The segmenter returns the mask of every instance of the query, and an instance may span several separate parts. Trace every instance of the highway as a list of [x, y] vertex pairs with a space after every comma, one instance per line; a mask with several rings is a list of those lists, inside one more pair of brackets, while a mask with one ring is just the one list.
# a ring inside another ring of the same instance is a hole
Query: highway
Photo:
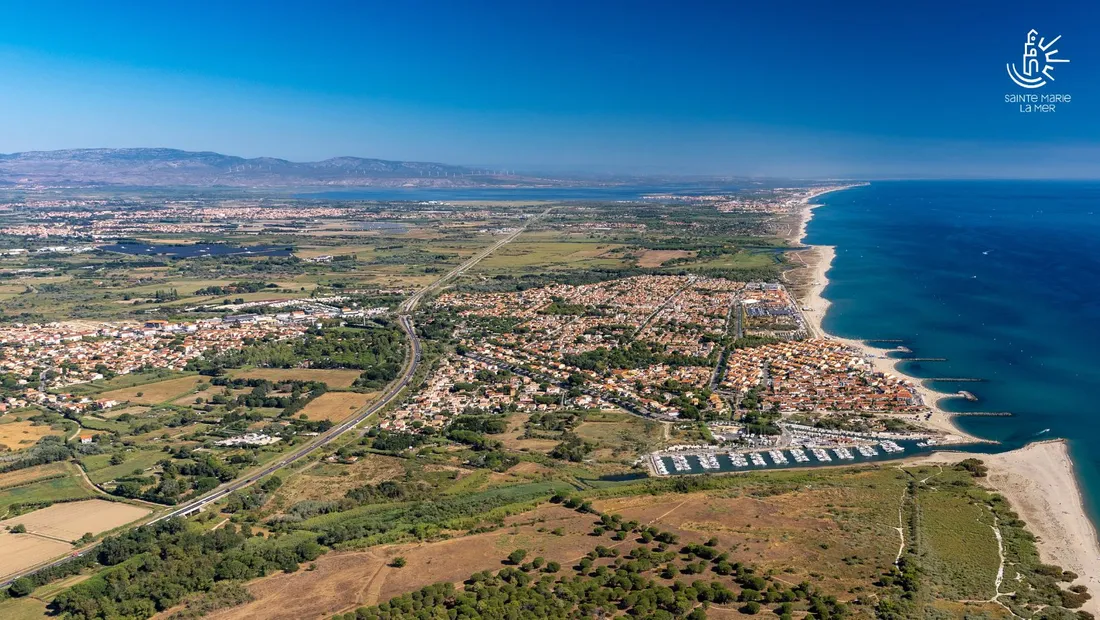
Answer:
[[[200, 497], [174, 507], [168, 512], [146, 522], [150, 524], [169, 518], [189, 516], [234, 492], [249, 486], [257, 481], [297, 462], [331, 443], [395, 400], [404, 388], [410, 384], [422, 360], [422, 349], [411, 316], [425, 296], [466, 271], [504, 245], [512, 241], [525, 231], [530, 224], [550, 212], [549, 208], [540, 215], [530, 218], [522, 227], [483, 250], [414, 294], [399, 306], [398, 320], [409, 341], [411, 353], [400, 376], [388, 385], [379, 398], [349, 419], [323, 433], [313, 440], [275, 462], [248, 473], [242, 477], [225, 483]], [[0, 585], [5, 586], [22, 576], [63, 563], [71, 559], [71, 555], [54, 561], [36, 566], [21, 573], [8, 576]], [[79, 550], [79, 556], [95, 548], [97, 543]]]

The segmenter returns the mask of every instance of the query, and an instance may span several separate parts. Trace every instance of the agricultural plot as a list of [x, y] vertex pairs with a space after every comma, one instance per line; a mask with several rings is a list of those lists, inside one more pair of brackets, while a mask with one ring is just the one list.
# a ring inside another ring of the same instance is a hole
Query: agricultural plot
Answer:
[[258, 368], [231, 372], [232, 378], [256, 379], [265, 379], [276, 383], [282, 381], [316, 381], [326, 383], [330, 389], [345, 389], [351, 387], [363, 372], [352, 369], [307, 369]]
[[100, 398], [112, 399], [121, 402], [128, 402], [136, 404], [153, 405], [178, 398], [194, 390], [198, 384], [208, 380], [208, 378], [195, 375], [173, 379], [105, 392], [101, 394]]
[[60, 430], [44, 424], [36, 424], [28, 420], [16, 421], [12, 416], [4, 416], [7, 420], [0, 418], [0, 444], [10, 450], [17, 450], [32, 445], [44, 436], [61, 434]]
[[67, 476], [40, 481], [0, 490], [0, 515], [5, 515], [16, 504], [40, 504], [86, 498], [94, 496], [94, 492], [84, 484], [78, 473], [74, 472]]
[[73, 546], [66, 542], [41, 537], [28, 534], [13, 534], [3, 530], [0, 534], [0, 547], [3, 551], [0, 555], [0, 579], [46, 562], [71, 551]]
[[71, 467], [62, 461], [48, 464], [31, 467], [0, 474], [0, 489], [15, 487], [45, 479], [68, 475], [72, 472]]
[[86, 533], [97, 534], [127, 524], [149, 514], [149, 509], [128, 504], [97, 499], [83, 501], [60, 503], [19, 516], [0, 521], [0, 526], [10, 527], [16, 524], [22, 524], [30, 534], [70, 542], [80, 539]]
[[306, 416], [310, 421], [325, 420], [336, 422], [343, 421], [374, 399], [378, 393], [335, 392], [327, 392], [311, 401], [302, 409], [301, 414]]

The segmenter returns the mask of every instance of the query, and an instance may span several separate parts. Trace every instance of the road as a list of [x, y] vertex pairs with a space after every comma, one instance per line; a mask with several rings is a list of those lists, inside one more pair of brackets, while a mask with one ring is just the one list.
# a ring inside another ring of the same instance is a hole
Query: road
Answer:
[[400, 311], [405, 314], [415, 311], [421, 300], [428, 294], [437, 290], [449, 281], [459, 276], [504, 245], [511, 242], [526, 230], [530, 224], [548, 214], [552, 210], [552, 206], [539, 214], [530, 218], [518, 229], [472, 257], [447, 274], [436, 280], [423, 289], [419, 291], [402, 304]]
[[[168, 518], [189, 516], [234, 492], [245, 488], [257, 481], [301, 460], [330, 443], [394, 401], [404, 388], [410, 384], [421, 361], [422, 349], [411, 316], [425, 296], [466, 271], [504, 245], [514, 240], [533, 222], [549, 212], [549, 208], [537, 216], [530, 218], [522, 227], [478, 253], [449, 272], [414, 294], [399, 307], [399, 322], [409, 341], [411, 351], [401, 375], [390, 384], [379, 397], [350, 419], [332, 428], [278, 461], [248, 473], [243, 477], [223, 484], [201, 497], [175, 507], [170, 511], [144, 523], [151, 524]], [[0, 587], [5, 586], [20, 577], [68, 561], [72, 555], [58, 560], [36, 566], [19, 574], [11, 575], [0, 583]], [[97, 544], [80, 549], [80, 556], [95, 548]]]

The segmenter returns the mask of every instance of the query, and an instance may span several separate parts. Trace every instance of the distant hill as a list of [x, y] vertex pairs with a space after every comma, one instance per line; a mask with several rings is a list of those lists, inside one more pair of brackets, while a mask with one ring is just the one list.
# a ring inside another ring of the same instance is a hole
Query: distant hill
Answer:
[[339, 157], [316, 162], [297, 162], [265, 157], [249, 159], [211, 152], [195, 152], [162, 148], [128, 148], [124, 149], [81, 149], [0, 154], [0, 185], [84, 185], [238, 187], [363, 187], [367, 186], [412, 187], [556, 186], [570, 183], [558, 180], [524, 176], [501, 175], [488, 171], [436, 163], [393, 161], [352, 157]]

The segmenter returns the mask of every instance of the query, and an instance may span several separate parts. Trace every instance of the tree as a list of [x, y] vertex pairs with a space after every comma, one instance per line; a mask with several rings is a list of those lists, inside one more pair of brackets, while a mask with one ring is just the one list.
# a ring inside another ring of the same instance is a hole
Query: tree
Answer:
[[399, 556], [392, 559], [388, 566], [395, 568], [402, 568], [406, 566], [406, 560], [403, 556]]
[[508, 557], [508, 561], [513, 565], [518, 565], [524, 560], [527, 555], [527, 551], [523, 549], [515, 549]]
[[19, 523], [11, 526], [10, 531], [12, 533], [26, 533], [26, 529], [23, 524]]
[[13, 597], [20, 597], [28, 595], [33, 591], [35, 586], [31, 580], [26, 577], [21, 577], [13, 581], [8, 590]]

